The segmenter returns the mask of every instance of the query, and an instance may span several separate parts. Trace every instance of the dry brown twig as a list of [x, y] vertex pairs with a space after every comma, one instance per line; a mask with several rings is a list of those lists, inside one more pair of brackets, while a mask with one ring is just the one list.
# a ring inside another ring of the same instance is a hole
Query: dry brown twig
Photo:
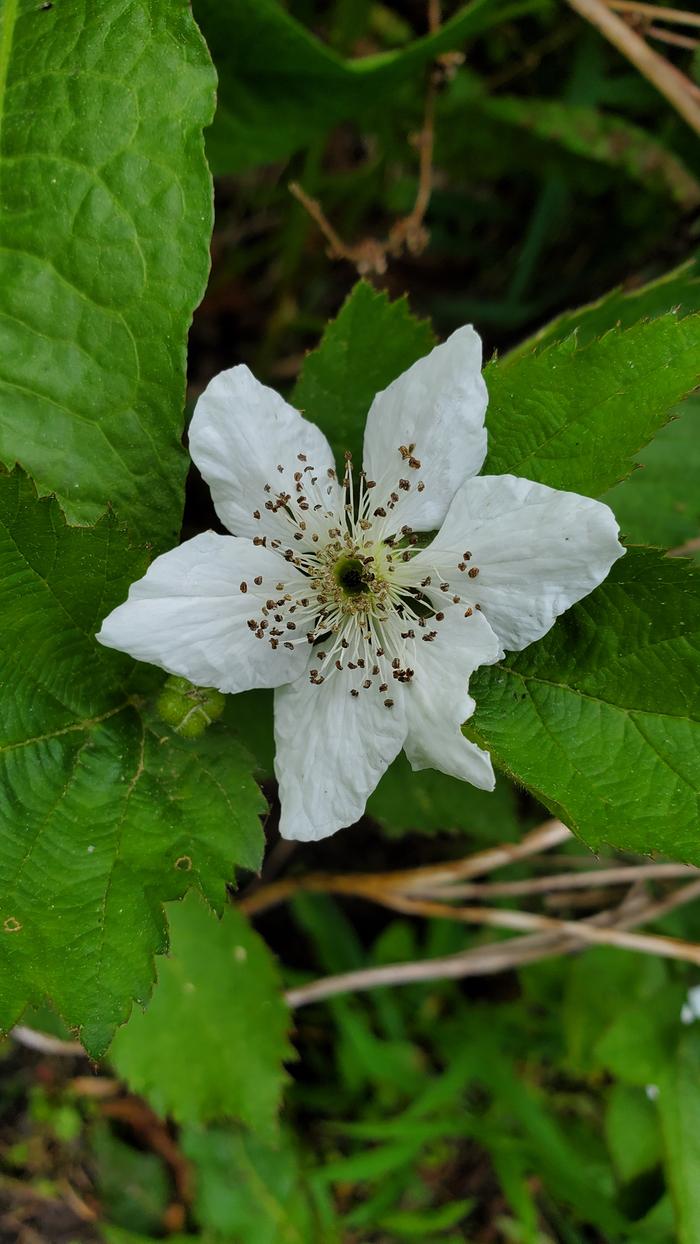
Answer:
[[652, 19], [665, 21], [675, 24], [700, 27], [700, 14], [695, 14], [682, 10], [644, 2], [644, 0], [608, 0], [608, 7], [616, 11], [632, 13]]
[[595, 942], [655, 954], [673, 951], [670, 957], [700, 963], [700, 948], [676, 939], [630, 934], [625, 931], [631, 926], [656, 920], [674, 909], [700, 898], [700, 880], [696, 880], [657, 902], [646, 901], [641, 895], [627, 896], [617, 909], [608, 909], [582, 921], [551, 922], [559, 927], [473, 948], [448, 956], [414, 962], [390, 964], [322, 978], [288, 991], [285, 996], [290, 1007], [296, 1008], [343, 993], [364, 991], [381, 987], [445, 979], [458, 979], [470, 976], [491, 975], [547, 958], [574, 953]]
[[[398, 256], [405, 250], [414, 255], [421, 254], [428, 242], [429, 236], [424, 223], [432, 192], [436, 93], [437, 95], [436, 70], [440, 66], [448, 72], [463, 59], [459, 53], [447, 53], [438, 57], [435, 66], [428, 72], [422, 129], [411, 138], [419, 153], [419, 172], [416, 196], [411, 212], [394, 223], [385, 239], [369, 237], [352, 244], [345, 243], [331, 223], [318, 200], [312, 197], [295, 181], [289, 183], [288, 189], [315, 222], [328, 243], [328, 257], [350, 262], [361, 276], [373, 274], [381, 275], [386, 272], [388, 255]], [[428, 0], [428, 27], [431, 34], [437, 32], [441, 23], [441, 0]]]
[[[470, 949], [455, 956], [411, 964], [397, 964], [326, 978], [287, 992], [289, 1005], [299, 1006], [337, 993], [420, 980], [496, 973], [543, 957], [574, 952], [594, 943], [700, 964], [700, 947], [673, 937], [631, 932], [631, 927], [654, 920], [675, 907], [700, 897], [700, 882], [695, 869], [684, 865], [651, 862], [572, 871], [514, 882], [470, 883], [465, 879], [477, 877], [518, 860], [535, 857], [569, 840], [571, 832], [558, 820], [549, 820], [530, 832], [521, 842], [503, 844], [455, 861], [392, 873], [336, 875], [312, 874], [260, 886], [239, 904], [251, 916], [304, 890], [358, 897], [409, 915], [449, 919], [526, 934], [519, 937]], [[483, 906], [452, 906], [452, 900], [463, 897], [492, 898], [594, 887], [595, 892], [612, 885], [629, 887], [621, 905], [582, 920], [560, 919], [548, 915]], [[695, 879], [658, 902], [649, 900], [643, 883], [653, 880], [670, 880], [689, 876]]]
[[[700, 135], [700, 89], [690, 79], [656, 51], [620, 16], [612, 9], [619, 9], [623, 0], [610, 0], [609, 4], [601, 0], [568, 0], [569, 6], [601, 32], [668, 101], [696, 133]], [[664, 11], [652, 5], [632, 4], [632, 0], [626, 0], [623, 11], [631, 14], [648, 15], [650, 9], [654, 17], [660, 18]], [[681, 10], [665, 10], [674, 14], [674, 19], [678, 21]]]

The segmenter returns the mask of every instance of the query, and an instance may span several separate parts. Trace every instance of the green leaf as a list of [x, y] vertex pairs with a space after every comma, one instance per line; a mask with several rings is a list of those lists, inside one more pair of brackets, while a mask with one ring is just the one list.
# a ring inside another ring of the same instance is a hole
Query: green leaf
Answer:
[[615, 330], [579, 349], [575, 335], [534, 354], [513, 356], [487, 366], [489, 451], [484, 470], [490, 474], [513, 473], [554, 487], [597, 497], [631, 472], [633, 456], [667, 420], [672, 408], [696, 386], [700, 377], [700, 314], [680, 318], [670, 315], [623, 330]]
[[680, 1031], [680, 1013], [685, 991], [682, 985], [670, 984], [654, 994], [653, 998], [633, 1003], [622, 1009], [596, 1044], [595, 1054], [598, 1062], [625, 1084], [642, 1087], [657, 1081], [674, 1059]]
[[238, 910], [229, 906], [219, 921], [198, 896], [192, 894], [182, 903], [169, 908], [171, 936], [170, 955], [159, 963], [158, 983], [147, 1011], [133, 1011], [129, 1023], [117, 1033], [109, 1057], [132, 1090], [146, 1097], [157, 1113], [172, 1116], [176, 1121], [194, 1123], [229, 1118], [243, 1122], [269, 1139], [274, 1138], [277, 1111], [285, 1077], [281, 1063], [293, 1054], [286, 1035], [290, 1017], [281, 996], [277, 967], [265, 944]]
[[606, 1109], [605, 1122], [606, 1139], [616, 1172], [621, 1182], [626, 1183], [654, 1167], [659, 1162], [661, 1155], [661, 1139], [657, 1112], [643, 1089], [622, 1084], [615, 1084], [611, 1090]]
[[[106, 1048], [115, 1026], [126, 1018], [132, 998], [148, 999], [154, 974], [153, 954], [165, 950], [166, 934], [161, 902], [178, 897], [191, 883], [200, 886], [211, 903], [221, 908], [234, 863], [256, 869], [261, 857], [263, 838], [258, 816], [265, 804], [250, 774], [251, 761], [230, 732], [216, 725], [195, 742], [184, 741], [155, 720], [145, 700], [132, 691], [133, 662], [96, 644], [93, 636], [106, 612], [125, 597], [128, 584], [144, 572], [144, 553], [131, 549], [111, 516], [92, 528], [69, 528], [55, 500], [38, 500], [30, 483], [18, 473], [0, 476], [0, 681], [14, 690], [0, 702], [0, 1026], [13, 1024], [27, 1001], [40, 1002], [47, 996], [96, 1057]], [[156, 691], [162, 675], [142, 668], [142, 679]]]
[[596, 591], [564, 615], [545, 638], [496, 667], [477, 672], [469, 687], [477, 702], [477, 712], [466, 728], [469, 735], [488, 749], [506, 772], [520, 781], [594, 849], [608, 844], [642, 853], [659, 851], [681, 860], [700, 864], [697, 829], [700, 782], [700, 724], [698, 720], [698, 648], [700, 641], [700, 602], [697, 571], [683, 559], [664, 559], [653, 551], [628, 551]]
[[96, 1186], [103, 1212], [121, 1227], [133, 1232], [156, 1233], [161, 1225], [170, 1197], [169, 1177], [163, 1161], [155, 1152], [144, 1152], [118, 1139], [105, 1122], [100, 1121], [90, 1129], [90, 1150]]
[[41, 493], [56, 492], [71, 522], [94, 521], [111, 501], [139, 539], [171, 544], [179, 529], [187, 461], [182, 444], [186, 336], [193, 310], [205, 288], [212, 217], [211, 184], [204, 156], [202, 132], [213, 110], [214, 75], [206, 48], [186, 6], [167, 0], [131, 0], [128, 5], [85, 0], [43, 6], [35, 0], [6, 0], [0, 15], [0, 164], [3, 243], [0, 253], [0, 460], [10, 467], [17, 460], [34, 477]]
[[334, 124], [370, 111], [373, 115], [404, 83], [412, 81], [440, 53], [458, 48], [462, 42], [513, 16], [543, 8], [545, 0], [475, 0], [458, 10], [437, 32], [415, 41], [404, 49], [347, 61], [325, 46], [287, 12], [277, 0], [239, 0], [229, 5], [213, 0], [196, 0], [195, 11], [219, 71], [220, 87], [216, 120], [208, 139], [208, 150], [215, 173], [228, 173], [283, 159], [328, 131]]
[[618, 287], [594, 302], [559, 316], [508, 354], [509, 359], [538, 350], [568, 337], [576, 330], [578, 343], [582, 348], [616, 327], [625, 330], [647, 319], [655, 319], [675, 310], [682, 315], [700, 311], [700, 259], [694, 257], [663, 276], [641, 286], [627, 290]]
[[480, 107], [487, 116], [507, 125], [526, 131], [548, 143], [554, 143], [577, 156], [614, 167], [658, 194], [669, 196], [685, 209], [690, 209], [700, 204], [700, 184], [677, 157], [645, 129], [619, 117], [607, 115], [596, 108], [564, 101], [506, 96], [486, 97], [480, 101]]
[[361, 462], [365, 418], [374, 396], [434, 346], [435, 339], [429, 323], [415, 318], [410, 312], [406, 298], [391, 302], [383, 291], [378, 291], [365, 281], [360, 281], [355, 286], [341, 308], [337, 318], [329, 323], [318, 348], [307, 356], [292, 398], [295, 405], [322, 428], [340, 460], [345, 450], [350, 450], [357, 463]]
[[319, 1234], [315, 1228], [314, 1217], [301, 1175], [299, 1159], [291, 1135], [283, 1128], [274, 1147], [237, 1131], [220, 1128], [200, 1129], [186, 1126], [182, 1135], [182, 1149], [193, 1165], [196, 1178], [195, 1213], [200, 1224], [214, 1232], [219, 1241], [239, 1241], [246, 1244], [335, 1244], [335, 1235]]
[[521, 829], [516, 813], [515, 790], [504, 779], [498, 782], [495, 792], [484, 792], [458, 780], [432, 770], [412, 771], [403, 752], [391, 765], [367, 803], [367, 814], [377, 820], [391, 838], [412, 831], [428, 834], [459, 831], [474, 837], [495, 841], [514, 840]]
[[613, 509], [620, 524], [623, 538], [633, 543], [643, 543], [671, 547], [681, 546], [700, 535], [700, 491], [697, 486], [700, 475], [700, 397], [690, 397], [674, 412], [676, 416], [639, 455], [641, 468], [602, 497]]
[[660, 959], [637, 955], [610, 947], [594, 947], [572, 962], [566, 973], [564, 999], [562, 1011], [562, 1029], [566, 1045], [566, 1067], [578, 1077], [599, 1073], [604, 1066], [598, 1055], [598, 1042], [625, 1009], [635, 1005], [656, 1011], [656, 999], [668, 980], [666, 964]]
[[697, 1176], [700, 1166], [700, 1033], [693, 1028], [682, 1040], [675, 1059], [670, 1060], [658, 1084], [659, 1091], [658, 1104], [664, 1141], [667, 1182], [670, 1186], [675, 1212], [678, 1244], [696, 1244], [700, 1236], [700, 1183]]

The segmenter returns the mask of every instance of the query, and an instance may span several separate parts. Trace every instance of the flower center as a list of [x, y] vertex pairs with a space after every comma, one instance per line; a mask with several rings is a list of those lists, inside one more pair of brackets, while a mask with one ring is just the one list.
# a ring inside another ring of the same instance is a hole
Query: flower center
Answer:
[[369, 590], [370, 585], [365, 564], [357, 557], [346, 556], [341, 558], [335, 565], [333, 573], [336, 582], [345, 594], [352, 597], [365, 594]]

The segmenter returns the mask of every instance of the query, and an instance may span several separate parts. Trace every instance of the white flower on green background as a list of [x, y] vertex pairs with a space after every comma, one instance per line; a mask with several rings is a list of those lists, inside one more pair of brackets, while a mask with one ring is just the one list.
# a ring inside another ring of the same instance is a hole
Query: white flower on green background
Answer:
[[[486, 455], [486, 387], [481, 374], [481, 342], [472, 328], [465, 326], [375, 397], [365, 425], [363, 470], [354, 478], [350, 461], [338, 477], [330, 447], [321, 431], [240, 365], [215, 377], [197, 403], [190, 430], [190, 453], [211, 490], [218, 515], [232, 536], [206, 532], [159, 557], [102, 625], [98, 640], [203, 686], [230, 693], [263, 687], [275, 687], [275, 767], [280, 789], [282, 836], [304, 840], [318, 840], [358, 820], [381, 775], [403, 747], [414, 770], [430, 766], [489, 790], [495, 783], [489, 754], [464, 738], [460, 727], [475, 709], [467, 688], [472, 671], [544, 636], [559, 615], [601, 583], [623, 551], [612, 511], [600, 502], [513, 476], [477, 476]], [[436, 532], [425, 548], [421, 533]]]

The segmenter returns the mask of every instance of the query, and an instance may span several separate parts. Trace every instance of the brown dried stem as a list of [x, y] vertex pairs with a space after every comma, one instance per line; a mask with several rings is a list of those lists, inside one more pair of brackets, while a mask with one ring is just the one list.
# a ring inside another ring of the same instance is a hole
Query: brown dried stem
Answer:
[[608, 0], [608, 7], [616, 11], [630, 13], [676, 24], [700, 27], [700, 14], [695, 14], [682, 10], [643, 2], [643, 0]]
[[[355, 244], [346, 244], [328, 219], [319, 201], [309, 196], [297, 182], [291, 182], [288, 188], [316, 223], [329, 244], [328, 257], [350, 261], [360, 275], [383, 274], [387, 269], [387, 255], [399, 256], [404, 249], [415, 255], [422, 253], [429, 239], [424, 223], [432, 192], [436, 93], [435, 71], [431, 68], [428, 74], [422, 127], [414, 139], [419, 155], [419, 171], [417, 192], [413, 207], [409, 213], [395, 222], [386, 239], [366, 238]], [[438, 32], [441, 22], [441, 0], [428, 0], [428, 26], [430, 33]], [[447, 66], [452, 62], [448, 55], [439, 59]]]
[[550, 820], [530, 832], [519, 843], [508, 843], [480, 851], [463, 859], [414, 869], [384, 873], [330, 874], [309, 874], [299, 877], [286, 878], [261, 886], [243, 899], [239, 904], [240, 909], [251, 916], [288, 899], [298, 892], [303, 891], [345, 894], [382, 902], [385, 895], [390, 896], [396, 893], [407, 895], [422, 891], [426, 884], [436, 887], [483, 874], [538, 853], [560, 844], [570, 838], [570, 831], [559, 820]]
[[635, 31], [602, 0], [568, 0], [569, 6], [594, 26], [650, 81], [695, 132], [700, 134], [700, 92], [693, 82], [668, 61], [649, 46], [644, 39]]
[[[415, 962], [392, 964], [322, 978], [286, 992], [286, 1000], [290, 1006], [296, 1008], [342, 993], [363, 991], [385, 986], [494, 974], [546, 958], [575, 952], [595, 940], [602, 944], [620, 945], [619, 936], [630, 926], [656, 920], [670, 911], [700, 897], [700, 880], [680, 888], [659, 902], [646, 903], [627, 897], [617, 909], [608, 910], [582, 921], [557, 922], [573, 930], [531, 934], [442, 957]], [[627, 943], [626, 948], [659, 954], [658, 942], [673, 943], [674, 958], [686, 958], [684, 951], [692, 952], [692, 962], [700, 962], [700, 948], [674, 939], [643, 936], [644, 945]]]

